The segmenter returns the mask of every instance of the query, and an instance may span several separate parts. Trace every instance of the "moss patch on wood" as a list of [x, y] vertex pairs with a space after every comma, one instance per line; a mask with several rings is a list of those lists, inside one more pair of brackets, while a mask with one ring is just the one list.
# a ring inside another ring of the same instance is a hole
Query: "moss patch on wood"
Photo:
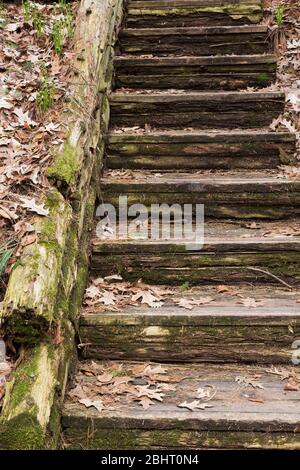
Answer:
[[45, 205], [49, 209], [50, 215], [37, 221], [38, 240], [33, 244], [25, 247], [17, 267], [12, 271], [0, 316], [3, 328], [17, 341], [32, 344], [38, 341], [39, 337], [49, 329], [55, 318], [55, 308], [58, 286], [61, 280], [61, 271], [66, 241], [66, 234], [72, 218], [71, 207], [56, 189], [52, 189], [48, 194]]
[[144, 431], [136, 429], [96, 429], [91, 423], [86, 429], [80, 428], [66, 428], [64, 433], [65, 441], [65, 445], [67, 449], [113, 450], [164, 449], [204, 449], [211, 448], [226, 449], [231, 448], [250, 449], [287, 449], [285, 450], [300, 449], [300, 444], [297, 434], [289, 433], [282, 433], [273, 434], [253, 432], [206, 432], [171, 430], [154, 430]]

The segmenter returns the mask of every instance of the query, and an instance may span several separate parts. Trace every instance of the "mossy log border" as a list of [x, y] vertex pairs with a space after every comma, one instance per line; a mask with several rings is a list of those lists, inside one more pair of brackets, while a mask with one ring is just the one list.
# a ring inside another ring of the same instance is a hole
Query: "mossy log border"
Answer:
[[35, 243], [25, 248], [16, 268], [12, 271], [4, 301], [0, 307], [1, 330], [4, 334], [13, 338], [20, 344], [22, 353], [17, 366], [8, 383], [0, 421], [0, 449], [36, 449], [55, 448], [58, 442], [60, 426], [60, 410], [64, 397], [64, 392], [74, 352], [74, 338], [77, 328], [77, 314], [85, 287], [88, 267], [88, 241], [92, 226], [95, 201], [95, 192], [93, 176], [102, 163], [103, 137], [108, 125], [109, 113], [107, 94], [109, 90], [112, 74], [111, 68], [113, 49], [117, 29], [122, 19], [123, 0], [81, 0], [76, 20], [75, 39], [75, 79], [71, 94], [72, 98], [65, 112], [64, 121], [67, 132], [63, 145], [55, 155], [47, 174], [52, 185], [44, 201], [50, 212], [48, 217], [37, 217], [36, 224], [38, 236]]

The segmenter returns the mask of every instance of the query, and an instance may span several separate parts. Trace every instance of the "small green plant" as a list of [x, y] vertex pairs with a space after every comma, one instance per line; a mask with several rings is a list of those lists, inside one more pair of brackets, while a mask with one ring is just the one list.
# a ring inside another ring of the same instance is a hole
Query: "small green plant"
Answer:
[[60, 9], [63, 11], [66, 9], [68, 4], [67, 4], [66, 0], [59, 0], [59, 3], [58, 4]]
[[281, 28], [283, 24], [285, 11], [285, 6], [283, 5], [278, 5], [277, 9], [275, 13], [275, 17], [276, 21], [278, 27]]
[[29, 21], [31, 17], [31, 4], [29, 0], [22, 0], [22, 4], [23, 16], [25, 21]]
[[188, 281], [187, 281], [183, 283], [180, 288], [181, 288], [182, 291], [185, 291], [190, 289], [190, 286]]
[[6, 26], [7, 22], [7, 17], [5, 8], [3, 2], [3, 0], [0, 0], [0, 28], [4, 28]]
[[33, 3], [31, 7], [31, 13], [33, 24], [33, 26], [36, 31], [38, 37], [40, 37], [44, 34], [45, 26], [45, 21], [43, 15], [39, 10], [37, 4]]
[[0, 245], [0, 277], [4, 274], [5, 270], [17, 244], [15, 238], [12, 238], [2, 245]]
[[74, 24], [72, 8], [70, 4], [67, 4], [64, 11], [64, 24], [67, 30], [68, 37], [73, 37], [74, 33]]
[[41, 37], [44, 33], [45, 24], [44, 19], [42, 14], [38, 13], [38, 14], [33, 20], [33, 25], [35, 30], [36, 30], [38, 38], [39, 37]]
[[55, 85], [53, 81], [50, 82], [45, 79], [43, 79], [41, 90], [37, 92], [36, 97], [36, 102], [38, 107], [42, 113], [44, 113], [48, 111], [53, 105], [55, 97]]
[[61, 20], [59, 20], [55, 18], [55, 19], [52, 25], [51, 36], [55, 52], [58, 54], [61, 54], [63, 46], [64, 38], [64, 26]]

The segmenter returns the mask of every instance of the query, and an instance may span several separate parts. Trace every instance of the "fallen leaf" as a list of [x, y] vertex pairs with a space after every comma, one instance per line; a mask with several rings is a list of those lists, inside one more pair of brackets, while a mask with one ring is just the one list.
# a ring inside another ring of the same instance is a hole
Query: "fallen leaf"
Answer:
[[104, 408], [103, 403], [101, 400], [92, 400], [88, 398], [84, 398], [79, 400], [79, 403], [83, 404], [85, 407], [90, 408], [88, 407], [92, 407], [96, 408], [100, 413]]
[[212, 408], [213, 406], [213, 405], [206, 403], [202, 403], [198, 400], [195, 400], [191, 402], [190, 402], [185, 401], [176, 406], [182, 408], [186, 408], [190, 410], [191, 411], [200, 410], [204, 410], [208, 408]]
[[0, 99], [0, 109], [6, 109], [8, 110], [13, 108], [13, 104], [8, 101], [8, 100], [3, 97], [1, 98]]
[[175, 300], [175, 302], [179, 307], [191, 310], [192, 309], [196, 306], [199, 306], [207, 304], [214, 300], [210, 297], [200, 297], [199, 299], [195, 299], [191, 298], [192, 299], [187, 298], [183, 298], [178, 300]]
[[139, 398], [145, 396], [151, 399], [152, 400], [156, 400], [162, 402], [165, 395], [165, 394], [155, 389], [149, 389], [150, 385], [146, 385], [144, 386], [136, 386], [137, 394], [137, 398]]
[[155, 404], [151, 399], [145, 396], [141, 397], [138, 401], [138, 402], [145, 410], [149, 409], [150, 406]]
[[255, 379], [244, 377], [246, 376], [237, 376], [235, 379], [235, 380], [239, 385], [247, 387], [250, 386], [254, 388], [263, 389], [264, 389], [264, 386], [260, 383], [255, 380]]
[[102, 383], [106, 383], [104, 384], [110, 383], [112, 382], [114, 377], [113, 378], [113, 374], [109, 373], [103, 373], [102, 375], [98, 375], [97, 377], [97, 381], [101, 382]]
[[149, 307], [154, 308], [160, 308], [163, 304], [163, 303], [160, 299], [156, 297], [149, 291], [141, 291], [131, 297], [134, 302], [140, 299], [142, 304], [147, 304]]
[[112, 292], [106, 290], [102, 290], [104, 291], [101, 291], [101, 294], [99, 298], [99, 302], [103, 303], [105, 305], [111, 305], [115, 304], [116, 297], [115, 296]]
[[19, 198], [23, 201], [21, 205], [21, 206], [27, 209], [32, 212], [36, 213], [39, 215], [44, 216], [48, 216], [49, 214], [49, 210], [44, 207], [44, 204], [37, 204], [34, 198], [32, 198], [30, 199], [22, 196]]
[[210, 385], [205, 385], [204, 387], [200, 387], [197, 391], [196, 393], [196, 397], [197, 399], [201, 399], [205, 401], [209, 401], [213, 399], [214, 398], [216, 394], [216, 390], [214, 386]]
[[246, 307], [251, 308], [255, 308], [263, 305], [265, 304], [261, 301], [258, 301], [253, 298], [248, 297], [246, 298], [242, 298], [238, 303], [242, 304]]
[[298, 381], [297, 381], [295, 377], [290, 377], [289, 381], [285, 384], [284, 389], [284, 391], [292, 391], [296, 392], [300, 390]]

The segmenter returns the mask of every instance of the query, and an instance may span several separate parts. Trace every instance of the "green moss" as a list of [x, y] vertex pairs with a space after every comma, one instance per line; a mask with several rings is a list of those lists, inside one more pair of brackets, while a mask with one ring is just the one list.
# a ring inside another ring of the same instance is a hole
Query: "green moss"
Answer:
[[44, 433], [40, 425], [35, 417], [28, 413], [25, 412], [19, 415], [18, 415], [7, 422], [0, 421], [0, 450], [36, 450], [44, 448]]
[[258, 74], [257, 79], [260, 81], [269, 81], [271, 79], [269, 75], [267, 74], [269, 73], [265, 73], [261, 72], [263, 73]]
[[60, 422], [61, 416], [59, 407], [55, 404], [52, 408], [46, 435], [46, 448], [49, 449], [55, 449], [59, 440], [61, 427]]
[[64, 281], [63, 283], [60, 283], [58, 291], [57, 298], [54, 315], [57, 319], [61, 317], [66, 318], [68, 317], [69, 311], [70, 295], [73, 287], [74, 279], [74, 273], [76, 261], [78, 254], [79, 250], [78, 241], [77, 226], [74, 220], [69, 228], [69, 232], [67, 238], [63, 257], [62, 270], [61, 276]]
[[49, 167], [48, 172], [48, 178], [56, 180], [54, 181], [59, 181], [69, 186], [76, 183], [76, 175], [79, 168], [76, 156], [76, 149], [69, 143], [71, 142], [66, 141], [62, 153], [58, 154], [55, 159], [54, 163]]
[[300, 449], [299, 438], [296, 433], [288, 433], [244, 432], [225, 430], [227, 431], [198, 431], [175, 429], [151, 429], [153, 430], [119, 428], [120, 429], [95, 428], [92, 422], [86, 427], [74, 427], [66, 429], [65, 435], [66, 441], [66, 448], [71, 449], [118, 450], [151, 449], [190, 449], [213, 448], [223, 449], [234, 448], [255, 448], [274, 449], [278, 448], [287, 449]]
[[16, 409], [21, 402], [25, 400], [30, 404], [30, 396], [28, 393], [37, 377], [38, 371], [39, 347], [28, 350], [25, 357], [19, 366], [14, 373], [12, 377], [12, 384], [11, 389], [9, 386], [9, 393], [10, 399], [9, 408], [12, 410]]
[[14, 342], [18, 344], [25, 344], [29, 346], [33, 346], [39, 343], [41, 336], [45, 334], [48, 330], [48, 323], [44, 317], [38, 317], [34, 316], [29, 311], [24, 313], [18, 312], [14, 312], [4, 323], [4, 327], [7, 335], [13, 338]]

